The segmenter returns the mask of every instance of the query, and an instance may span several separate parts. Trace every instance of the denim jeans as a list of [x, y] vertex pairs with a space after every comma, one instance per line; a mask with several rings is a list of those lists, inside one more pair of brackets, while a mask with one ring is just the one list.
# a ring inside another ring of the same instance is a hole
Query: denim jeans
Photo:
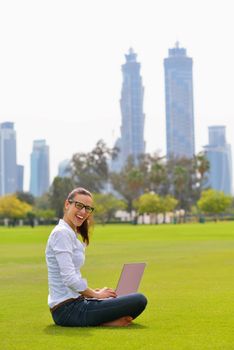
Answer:
[[71, 301], [59, 307], [51, 313], [54, 321], [57, 325], [74, 327], [75, 326], [83, 327], [90, 326], [97, 326], [103, 323], [109, 322], [125, 316], [130, 316], [134, 319], [143, 312], [146, 306], [147, 302], [146, 298], [143, 294], [137, 293], [127, 295], [114, 298], [107, 299], [101, 300], [86, 300], [88, 299]]

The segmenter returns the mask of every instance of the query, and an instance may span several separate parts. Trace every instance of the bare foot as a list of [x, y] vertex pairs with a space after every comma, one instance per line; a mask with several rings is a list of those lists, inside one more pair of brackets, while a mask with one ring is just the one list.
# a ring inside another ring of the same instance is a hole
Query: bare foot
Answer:
[[133, 319], [133, 318], [129, 316], [126, 316], [122, 317], [113, 321], [112, 321], [105, 323], [101, 324], [101, 326], [107, 326], [118, 327], [122, 327], [130, 325]]

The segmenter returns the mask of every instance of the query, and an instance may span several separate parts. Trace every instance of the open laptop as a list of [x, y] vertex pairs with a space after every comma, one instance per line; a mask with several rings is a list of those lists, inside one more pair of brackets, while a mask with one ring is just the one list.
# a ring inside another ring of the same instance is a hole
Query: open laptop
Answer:
[[124, 264], [117, 286], [116, 290], [117, 296], [127, 295], [128, 294], [137, 292], [141, 280], [143, 275], [146, 264], [147, 263], [126, 263], [128, 264]]
[[[128, 264], [124, 264], [122, 269], [116, 289], [115, 289], [117, 296], [121, 296], [137, 292], [140, 282], [142, 278], [146, 263], [126, 263]], [[88, 300], [98, 300], [95, 298], [85, 298]], [[101, 300], [112, 299], [112, 297], [107, 298], [103, 299], [98, 299], [99, 301]]]

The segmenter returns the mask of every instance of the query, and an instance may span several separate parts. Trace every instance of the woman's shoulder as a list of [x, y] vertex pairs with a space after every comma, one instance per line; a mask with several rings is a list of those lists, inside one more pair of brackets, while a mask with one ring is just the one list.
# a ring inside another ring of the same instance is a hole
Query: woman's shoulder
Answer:
[[60, 220], [58, 223], [51, 232], [50, 237], [50, 239], [55, 239], [59, 237], [66, 237], [72, 239], [72, 233], [70, 229]]

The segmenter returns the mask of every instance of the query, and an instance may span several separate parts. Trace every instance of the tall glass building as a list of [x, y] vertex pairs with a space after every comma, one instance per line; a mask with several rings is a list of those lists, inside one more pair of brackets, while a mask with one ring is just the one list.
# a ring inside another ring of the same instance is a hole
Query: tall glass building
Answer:
[[186, 49], [179, 47], [178, 41], [173, 49], [169, 49], [169, 57], [164, 59], [165, 85], [166, 115], [166, 136], [167, 158], [176, 157], [182, 158], [180, 157], [192, 158], [195, 152], [194, 129], [194, 119], [193, 96], [193, 82], [192, 69], [193, 63], [192, 59], [186, 55]]
[[58, 170], [58, 176], [61, 177], [70, 177], [71, 175], [70, 165], [71, 161], [70, 159], [66, 159], [64, 160], [59, 163]]
[[226, 126], [211, 126], [208, 128], [209, 132], [209, 144], [204, 147], [205, 154], [210, 163], [210, 168], [208, 178], [208, 186], [214, 189], [219, 191], [223, 191], [224, 193], [232, 195], [232, 167], [231, 146], [226, 141]]
[[0, 196], [16, 192], [17, 188], [17, 174], [16, 153], [16, 133], [14, 129], [14, 123], [10, 122], [5, 122], [0, 124]]
[[33, 151], [32, 151], [30, 160], [31, 162], [31, 166], [30, 187], [30, 191], [33, 195], [37, 197], [42, 195], [49, 190], [49, 146], [47, 145], [45, 140], [34, 140], [33, 145]]
[[134, 160], [137, 161], [139, 155], [145, 153], [144, 130], [144, 126], [145, 116], [143, 112], [143, 106], [144, 88], [142, 84], [142, 79], [140, 73], [140, 64], [137, 60], [137, 55], [130, 47], [129, 53], [125, 55], [126, 63], [122, 65], [122, 69], [123, 79], [120, 104], [122, 118], [121, 127], [121, 137], [117, 140], [116, 145], [120, 150], [119, 156], [112, 164], [112, 169], [115, 171], [120, 171], [129, 155], [133, 156]]
[[24, 177], [24, 166], [20, 165], [17, 165], [17, 191], [23, 192], [23, 187], [24, 183], [23, 185]]

